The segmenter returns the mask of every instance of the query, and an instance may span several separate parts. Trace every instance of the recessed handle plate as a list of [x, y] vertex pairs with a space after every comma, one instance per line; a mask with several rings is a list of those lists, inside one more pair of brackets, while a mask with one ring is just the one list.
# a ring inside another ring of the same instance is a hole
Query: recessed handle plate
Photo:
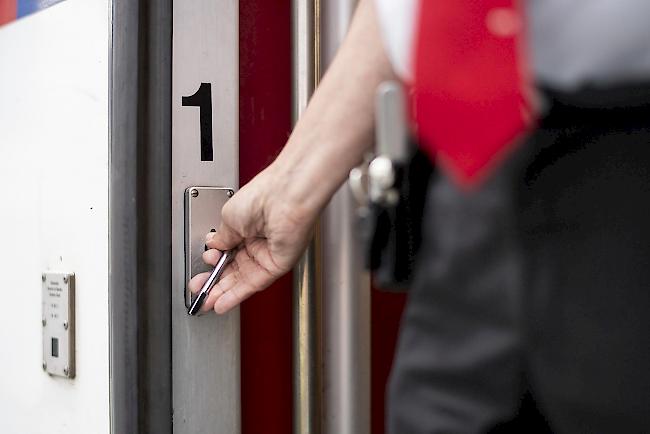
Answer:
[[185, 268], [184, 302], [188, 309], [192, 304], [192, 296], [187, 285], [192, 276], [202, 272], [210, 272], [213, 268], [203, 262], [202, 255], [205, 250], [205, 238], [206, 234], [217, 229], [221, 220], [221, 210], [226, 201], [234, 194], [234, 189], [225, 187], [188, 187], [185, 191]]

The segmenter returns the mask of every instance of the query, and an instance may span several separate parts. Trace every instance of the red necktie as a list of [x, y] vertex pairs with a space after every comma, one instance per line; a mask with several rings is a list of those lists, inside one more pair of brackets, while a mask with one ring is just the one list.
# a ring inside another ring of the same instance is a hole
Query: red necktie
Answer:
[[418, 31], [415, 43], [415, 70], [411, 104], [421, 146], [445, 170], [464, 186], [471, 186], [485, 177], [534, 124], [531, 87], [522, 51], [524, 47], [523, 10], [519, 0], [421, 0]]

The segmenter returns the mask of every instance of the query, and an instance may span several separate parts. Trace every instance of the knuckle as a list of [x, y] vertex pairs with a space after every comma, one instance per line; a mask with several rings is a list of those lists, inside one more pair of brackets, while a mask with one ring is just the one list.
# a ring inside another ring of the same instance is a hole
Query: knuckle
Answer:
[[227, 222], [231, 221], [234, 217], [234, 203], [231, 199], [223, 205], [221, 212], [222, 221]]

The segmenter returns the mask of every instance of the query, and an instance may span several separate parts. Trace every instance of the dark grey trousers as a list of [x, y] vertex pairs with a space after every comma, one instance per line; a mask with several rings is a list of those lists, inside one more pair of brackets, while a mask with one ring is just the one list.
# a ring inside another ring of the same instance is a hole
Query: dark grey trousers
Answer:
[[410, 292], [389, 387], [388, 426], [391, 434], [512, 432], [603, 433], [650, 433], [650, 106], [595, 108], [577, 107], [558, 100], [551, 101], [552, 108], [536, 133], [479, 190], [463, 192], [444, 177], [434, 173], [428, 195], [425, 238], [415, 282]]

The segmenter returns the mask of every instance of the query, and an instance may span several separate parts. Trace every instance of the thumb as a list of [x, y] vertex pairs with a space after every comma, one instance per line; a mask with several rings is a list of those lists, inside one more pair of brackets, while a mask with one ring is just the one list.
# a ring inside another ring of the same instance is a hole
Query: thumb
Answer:
[[206, 238], [206, 244], [208, 248], [221, 250], [223, 251], [232, 249], [238, 246], [243, 240], [242, 236], [229, 226], [222, 222], [216, 232], [209, 233]]

